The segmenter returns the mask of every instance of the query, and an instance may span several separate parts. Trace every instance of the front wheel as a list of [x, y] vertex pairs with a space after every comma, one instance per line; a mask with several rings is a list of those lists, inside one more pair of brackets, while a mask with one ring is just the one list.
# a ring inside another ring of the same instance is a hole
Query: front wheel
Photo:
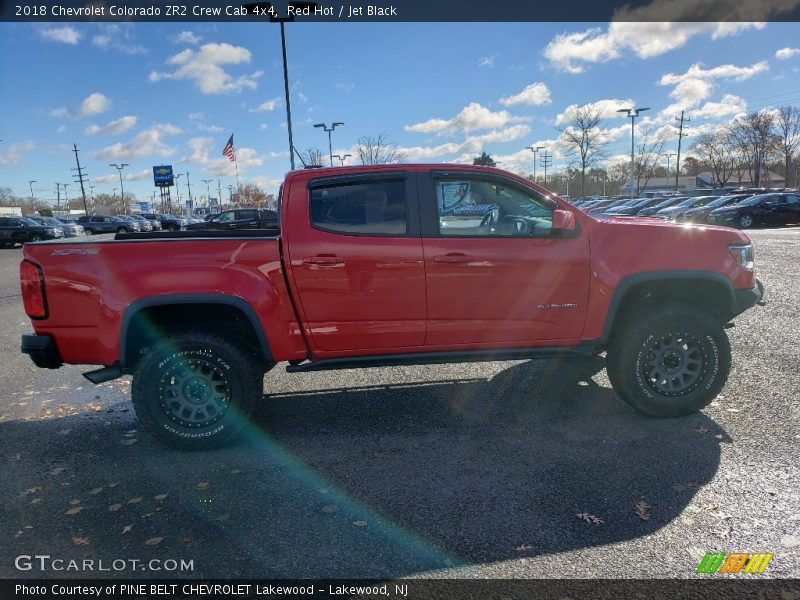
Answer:
[[753, 224], [753, 217], [748, 214], [743, 214], [739, 219], [739, 227], [743, 229], [750, 228]]
[[117, 234], [123, 234], [127, 232], [127, 230], [123, 227], [119, 227], [116, 231]]
[[686, 305], [669, 305], [630, 320], [616, 330], [607, 352], [607, 373], [614, 389], [626, 403], [646, 414], [659, 417], [676, 417], [692, 414], [707, 406], [719, 393], [727, 380], [731, 364], [730, 344], [720, 322], [704, 312]]
[[137, 417], [155, 438], [168, 446], [183, 450], [204, 450], [228, 444], [237, 437], [246, 423], [255, 403], [262, 395], [265, 366], [258, 363], [252, 353], [222, 337], [202, 332], [194, 332], [177, 335], [157, 344], [145, 354], [134, 375], [132, 387], [132, 398]]

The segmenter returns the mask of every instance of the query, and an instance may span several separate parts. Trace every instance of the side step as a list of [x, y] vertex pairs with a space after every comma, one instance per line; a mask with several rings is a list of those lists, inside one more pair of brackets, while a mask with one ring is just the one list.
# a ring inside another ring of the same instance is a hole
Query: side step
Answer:
[[596, 353], [593, 346], [580, 346], [569, 348], [564, 347], [485, 350], [445, 352], [424, 352], [418, 353], [335, 358], [312, 360], [288, 365], [285, 372], [294, 373], [328, 370], [392, 366], [474, 362], [555, 358], [562, 357], [589, 357]]
[[118, 364], [104, 367], [100, 369], [84, 373], [83, 376], [93, 383], [98, 384], [118, 378], [122, 375], [122, 371]]

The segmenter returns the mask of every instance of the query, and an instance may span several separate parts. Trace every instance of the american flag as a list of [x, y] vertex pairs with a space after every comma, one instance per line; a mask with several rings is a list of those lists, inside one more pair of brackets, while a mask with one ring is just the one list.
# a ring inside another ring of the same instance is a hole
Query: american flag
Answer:
[[233, 134], [232, 134], [224, 148], [222, 153], [229, 158], [230, 161], [235, 161], [235, 154], [233, 142]]

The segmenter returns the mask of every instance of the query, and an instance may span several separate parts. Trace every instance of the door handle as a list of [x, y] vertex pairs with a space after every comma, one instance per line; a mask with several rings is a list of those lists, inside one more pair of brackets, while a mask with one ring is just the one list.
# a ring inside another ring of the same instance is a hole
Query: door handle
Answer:
[[328, 266], [345, 265], [345, 260], [334, 255], [317, 255], [319, 256], [307, 257], [302, 259], [303, 264]]
[[475, 259], [473, 257], [466, 255], [462, 253], [448, 253], [448, 254], [436, 256], [433, 258], [434, 262], [453, 263], [466, 263], [471, 262]]

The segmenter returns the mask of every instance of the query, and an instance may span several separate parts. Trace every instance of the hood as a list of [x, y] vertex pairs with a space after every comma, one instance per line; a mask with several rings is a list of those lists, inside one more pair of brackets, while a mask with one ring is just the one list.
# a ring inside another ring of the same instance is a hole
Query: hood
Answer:
[[728, 227], [711, 225], [695, 224], [680, 224], [655, 218], [633, 216], [629, 217], [608, 215], [608, 218], [602, 221], [607, 226], [622, 228], [637, 228], [639, 232], [642, 228], [651, 229], [655, 235], [659, 235], [666, 230], [674, 231], [677, 233], [686, 231], [687, 229], [705, 232], [714, 232], [715, 235], [723, 234], [731, 238], [731, 244], [740, 239], [743, 243], [749, 243], [749, 238], [739, 231]]

